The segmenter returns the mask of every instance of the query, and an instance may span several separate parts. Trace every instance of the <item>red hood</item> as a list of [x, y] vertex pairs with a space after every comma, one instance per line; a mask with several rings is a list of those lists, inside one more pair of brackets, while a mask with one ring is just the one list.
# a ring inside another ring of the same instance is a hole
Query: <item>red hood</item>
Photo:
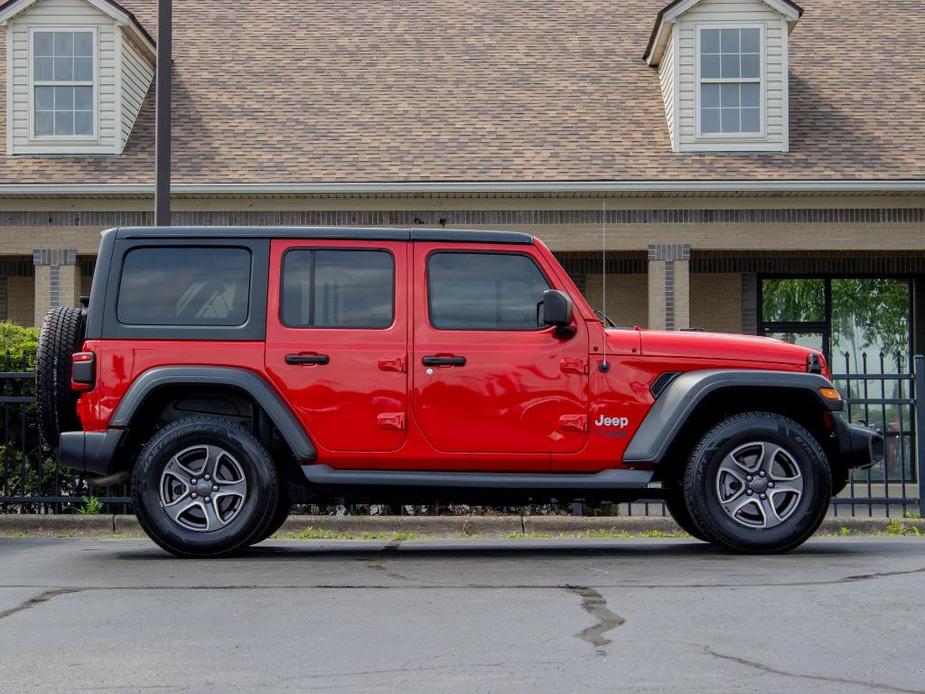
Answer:
[[[654, 331], [638, 330], [640, 353], [646, 357], [684, 358], [747, 361], [805, 366], [808, 356], [813, 350], [771, 338], [754, 336], [700, 332], [666, 331]], [[628, 331], [610, 331], [608, 333], [608, 345], [616, 353], [624, 352]]]

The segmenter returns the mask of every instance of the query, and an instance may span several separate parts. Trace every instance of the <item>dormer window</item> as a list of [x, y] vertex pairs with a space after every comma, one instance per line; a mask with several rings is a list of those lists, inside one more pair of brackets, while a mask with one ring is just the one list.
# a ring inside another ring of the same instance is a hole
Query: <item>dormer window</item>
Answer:
[[112, 0], [0, 0], [0, 26], [5, 34], [7, 50], [6, 73], [6, 156], [63, 155], [118, 155], [126, 147], [154, 76], [156, 54], [153, 40], [133, 15]]
[[94, 138], [96, 129], [95, 116], [95, 74], [94, 57], [95, 33], [91, 31], [44, 31], [34, 30], [32, 34], [33, 138]]
[[761, 76], [762, 36], [760, 27], [746, 28], [701, 28], [699, 30], [699, 135], [729, 134], [761, 134]]
[[789, 35], [802, 15], [802, 9], [789, 0], [674, 0], [660, 11], [643, 59], [658, 70], [658, 85], [661, 89], [671, 147], [674, 152], [786, 152], [789, 148]]

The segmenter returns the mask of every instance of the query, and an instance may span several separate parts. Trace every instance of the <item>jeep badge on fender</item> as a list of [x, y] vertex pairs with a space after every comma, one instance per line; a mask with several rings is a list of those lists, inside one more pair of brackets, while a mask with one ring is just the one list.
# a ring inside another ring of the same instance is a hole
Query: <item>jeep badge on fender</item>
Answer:
[[142, 527], [157, 544], [176, 555], [210, 557], [230, 554], [268, 537], [282, 525], [292, 505], [356, 499], [379, 503], [474, 503], [517, 504], [578, 499], [622, 502], [661, 495], [675, 520], [693, 536], [739, 552], [779, 552], [797, 547], [815, 531], [850, 470], [883, 460], [883, 438], [871, 429], [846, 423], [823, 356], [811, 350], [770, 338], [605, 328], [546, 245], [527, 233], [386, 228], [160, 228], [118, 228], [103, 232], [87, 309], [53, 308], [43, 323], [37, 357], [37, 400], [43, 433], [58, 443], [59, 462], [103, 484], [130, 481], [133, 506]]
[[627, 427], [629, 423], [628, 417], [606, 417], [602, 414], [594, 423], [595, 426], [602, 427], [614, 427], [622, 429]]

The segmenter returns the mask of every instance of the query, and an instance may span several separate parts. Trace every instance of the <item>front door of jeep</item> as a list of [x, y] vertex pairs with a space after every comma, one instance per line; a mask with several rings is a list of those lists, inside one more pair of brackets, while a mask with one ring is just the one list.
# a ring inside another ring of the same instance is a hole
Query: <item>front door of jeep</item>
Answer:
[[398, 242], [330, 240], [274, 240], [271, 249], [266, 351], [266, 369], [274, 385], [285, 395], [321, 454], [332, 451], [334, 459], [365, 462], [363, 454], [395, 451], [405, 443], [407, 427], [407, 289], [406, 272], [408, 243]]
[[[495, 468], [549, 470], [550, 454], [576, 452], [586, 444], [589, 396], [588, 335], [584, 321], [575, 320], [576, 332], [567, 338], [539, 322], [544, 290], [557, 288], [541, 265], [542, 261], [526, 249], [486, 244], [438, 244], [418, 242], [414, 244], [414, 343], [410, 369], [415, 423], [436, 451], [453, 454], [489, 454], [484, 465]], [[471, 470], [482, 456], [474, 455], [467, 464]], [[535, 455], [532, 461], [515, 455]], [[510, 454], [500, 463], [497, 454]]]

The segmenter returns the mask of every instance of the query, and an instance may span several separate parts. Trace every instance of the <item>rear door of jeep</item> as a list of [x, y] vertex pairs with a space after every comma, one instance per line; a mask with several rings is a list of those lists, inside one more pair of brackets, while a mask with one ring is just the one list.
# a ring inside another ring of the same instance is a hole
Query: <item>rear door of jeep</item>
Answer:
[[271, 245], [266, 351], [266, 370], [273, 383], [285, 396], [322, 455], [326, 450], [347, 466], [367, 464], [365, 453], [379, 453], [399, 450], [407, 438], [407, 366], [408, 334], [407, 265], [408, 243], [395, 241], [331, 239], [277, 239]]

